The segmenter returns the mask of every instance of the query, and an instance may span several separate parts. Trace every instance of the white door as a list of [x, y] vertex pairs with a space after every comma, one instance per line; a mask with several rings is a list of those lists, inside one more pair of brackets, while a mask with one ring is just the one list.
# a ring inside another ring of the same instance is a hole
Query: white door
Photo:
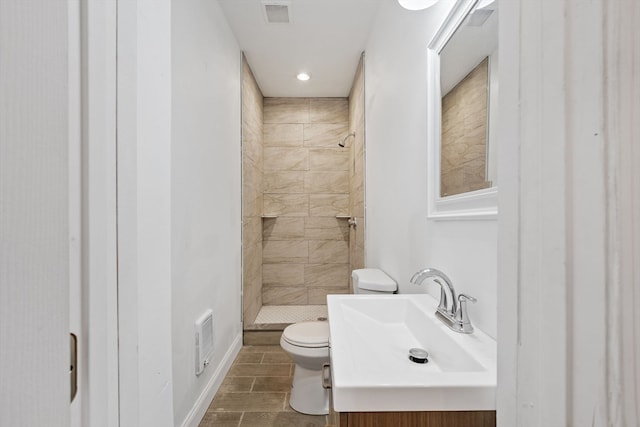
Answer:
[[[116, 27], [115, 2], [24, 0], [0, 0], [0, 426], [118, 426], [118, 380], [117, 317], [115, 113]], [[71, 404], [70, 353], [70, 331], [78, 337], [78, 394]]]
[[82, 260], [82, 102], [82, 73], [81, 10], [79, 2], [68, 2], [68, 92], [69, 96], [68, 129], [68, 204], [69, 210], [68, 214], [69, 274], [69, 317], [70, 351], [74, 352], [73, 363], [70, 367], [76, 374], [70, 378], [71, 392], [73, 398], [70, 405], [70, 427], [81, 427], [83, 423], [83, 410], [86, 388], [82, 385], [87, 379], [86, 371], [87, 363], [85, 342], [88, 330], [83, 329], [83, 323]]
[[9, 0], [0, 2], [0, 314], [0, 426], [67, 426], [70, 420], [69, 337], [69, 173], [68, 122], [69, 118], [68, 65], [68, 3], [63, 2]]

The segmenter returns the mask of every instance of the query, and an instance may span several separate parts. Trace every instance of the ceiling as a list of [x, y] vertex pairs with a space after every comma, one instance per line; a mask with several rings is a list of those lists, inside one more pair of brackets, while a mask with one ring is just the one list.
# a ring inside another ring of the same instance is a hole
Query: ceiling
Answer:
[[[292, 0], [288, 1], [254, 0], [218, 0], [228, 21], [265, 97], [346, 97], [349, 93], [361, 54], [364, 50], [380, 2], [390, 0]], [[263, 8], [263, 3], [288, 3], [291, 23], [267, 23]], [[312, 78], [306, 82], [297, 81], [296, 75], [301, 72], [308, 72]]]

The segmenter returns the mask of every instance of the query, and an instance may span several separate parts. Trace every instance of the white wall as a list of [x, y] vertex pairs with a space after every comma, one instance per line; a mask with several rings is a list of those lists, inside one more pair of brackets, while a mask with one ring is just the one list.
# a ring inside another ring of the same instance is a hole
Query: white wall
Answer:
[[171, 51], [170, 0], [139, 0], [134, 2], [118, 2], [118, 35], [118, 113], [117, 134], [118, 158], [118, 295], [120, 374], [120, 426], [170, 426], [173, 420], [171, 321], [171, 163]]
[[[171, 179], [172, 201], [172, 294], [173, 392], [175, 425], [197, 425], [241, 345], [241, 123], [241, 85], [240, 50], [217, 2], [206, 0], [172, 1], [172, 172]], [[194, 322], [209, 308], [213, 310], [214, 324], [214, 356], [212, 362], [199, 377], [195, 376]]]
[[[366, 209], [367, 220], [366, 267], [380, 267], [398, 282], [400, 293], [423, 293], [427, 288], [410, 284], [409, 280], [416, 271], [427, 266], [441, 269], [451, 278], [458, 293], [463, 292], [478, 298], [478, 303], [469, 307], [471, 319], [476, 326], [495, 337], [496, 327], [497, 221], [455, 221], [451, 222], [427, 220], [427, 103], [426, 50], [429, 42], [450, 9], [452, 2], [443, 2], [423, 11], [407, 11], [394, 2], [382, 2], [374, 27], [366, 47], [365, 87], [366, 135]], [[429, 285], [431, 292], [437, 292], [436, 285]]]

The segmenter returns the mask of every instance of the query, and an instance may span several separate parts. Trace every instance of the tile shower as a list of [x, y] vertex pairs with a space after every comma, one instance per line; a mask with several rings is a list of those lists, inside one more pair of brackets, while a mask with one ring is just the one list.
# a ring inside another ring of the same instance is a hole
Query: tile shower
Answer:
[[[348, 293], [350, 289], [350, 270], [361, 267], [364, 259], [364, 129], [362, 60], [359, 66], [349, 98], [264, 98], [245, 59], [243, 69], [243, 319], [246, 330], [256, 326], [256, 319], [263, 305], [270, 308], [268, 319], [273, 323], [275, 306], [292, 308], [294, 312], [322, 313], [327, 293]], [[345, 149], [336, 144], [353, 130], [357, 136], [348, 140]], [[348, 219], [351, 215], [358, 218], [358, 227], [349, 227]], [[290, 315], [281, 322], [292, 323]]]

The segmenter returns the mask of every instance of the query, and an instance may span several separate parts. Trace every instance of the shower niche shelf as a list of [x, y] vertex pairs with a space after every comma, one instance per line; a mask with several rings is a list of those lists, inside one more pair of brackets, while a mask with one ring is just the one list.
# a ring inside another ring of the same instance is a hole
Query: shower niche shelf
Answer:
[[268, 215], [264, 214], [266, 215], [261, 215], [262, 219], [274, 219], [278, 218], [278, 215]]

